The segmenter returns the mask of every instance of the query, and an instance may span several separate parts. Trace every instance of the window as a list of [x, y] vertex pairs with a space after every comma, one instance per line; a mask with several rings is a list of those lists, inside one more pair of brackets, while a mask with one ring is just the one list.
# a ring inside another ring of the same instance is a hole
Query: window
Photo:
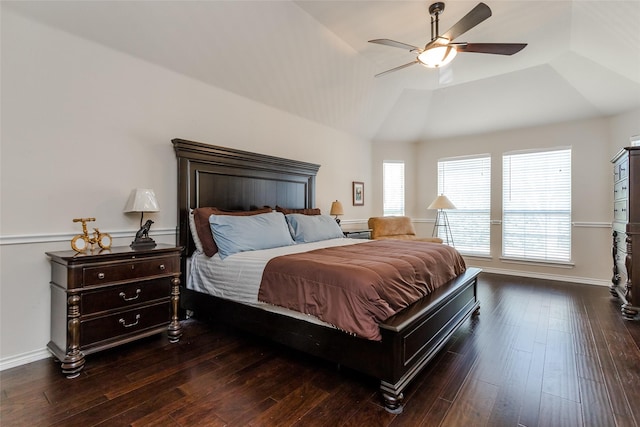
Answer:
[[491, 178], [491, 158], [488, 154], [479, 156], [447, 159], [438, 160], [438, 193], [446, 195], [456, 207], [456, 210], [446, 210], [451, 230], [454, 246], [462, 253], [470, 255], [490, 255], [490, 200]]
[[569, 262], [571, 257], [571, 149], [562, 148], [549, 151], [507, 153], [503, 155], [503, 256], [527, 260], [559, 262]]
[[403, 216], [405, 211], [405, 205], [404, 166], [404, 162], [396, 161], [385, 161], [383, 164], [383, 212], [384, 216]]

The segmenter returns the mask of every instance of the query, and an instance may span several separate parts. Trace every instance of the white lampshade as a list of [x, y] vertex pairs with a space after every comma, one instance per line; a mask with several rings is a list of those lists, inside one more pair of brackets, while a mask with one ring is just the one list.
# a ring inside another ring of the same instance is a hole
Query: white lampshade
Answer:
[[443, 194], [441, 194], [429, 205], [428, 209], [456, 209], [455, 205]]
[[330, 215], [343, 215], [344, 213], [343, 207], [341, 203], [337, 200], [333, 202], [332, 203], [330, 213]]
[[132, 190], [124, 209], [124, 213], [139, 212], [159, 212], [159, 206], [154, 191], [150, 189], [144, 189], [138, 188], [133, 190]]

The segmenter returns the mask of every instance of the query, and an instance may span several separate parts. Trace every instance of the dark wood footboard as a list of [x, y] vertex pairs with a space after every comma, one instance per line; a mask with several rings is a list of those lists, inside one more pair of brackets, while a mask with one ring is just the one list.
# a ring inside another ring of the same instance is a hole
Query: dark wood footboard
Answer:
[[380, 390], [385, 408], [392, 413], [402, 413], [403, 391], [437, 353], [460, 325], [473, 313], [479, 311], [479, 302], [477, 296], [477, 278], [481, 270], [470, 267], [465, 273], [380, 325], [382, 336], [382, 341], [371, 341], [349, 335], [338, 330], [226, 300], [184, 289], [181, 298], [182, 307], [192, 312], [199, 319], [225, 323], [315, 356], [331, 361], [380, 380]]

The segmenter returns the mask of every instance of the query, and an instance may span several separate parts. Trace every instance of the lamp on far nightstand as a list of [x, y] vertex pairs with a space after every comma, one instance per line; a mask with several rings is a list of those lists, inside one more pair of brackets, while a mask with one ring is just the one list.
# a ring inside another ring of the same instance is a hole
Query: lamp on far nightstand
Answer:
[[[452, 236], [446, 211], [446, 209], [456, 209], [455, 205], [443, 194], [440, 194], [428, 207], [428, 209], [437, 209], [437, 214], [432, 235], [432, 237], [440, 237], [449, 245], [453, 246], [454, 245]], [[440, 228], [444, 228], [444, 232], [443, 235], [439, 232]]]
[[133, 242], [131, 243], [130, 247], [134, 249], [146, 249], [155, 247], [156, 245], [155, 241], [148, 236], [148, 233], [153, 221], [149, 220], [143, 225], [143, 217], [145, 212], [159, 212], [159, 206], [154, 191], [150, 189], [145, 189], [137, 188], [132, 191], [126, 204], [124, 209], [124, 213], [141, 212], [140, 227]]
[[342, 204], [337, 200], [333, 202], [332, 203], [330, 213], [330, 215], [335, 215], [335, 220], [339, 225], [341, 220], [337, 217], [340, 215], [344, 215], [344, 212]]

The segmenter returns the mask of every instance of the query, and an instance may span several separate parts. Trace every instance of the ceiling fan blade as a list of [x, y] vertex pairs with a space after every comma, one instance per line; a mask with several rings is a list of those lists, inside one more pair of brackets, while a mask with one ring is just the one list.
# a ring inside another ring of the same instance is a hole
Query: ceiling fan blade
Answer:
[[492, 13], [490, 8], [485, 3], [479, 3], [468, 13], [455, 24], [446, 32], [441, 36], [451, 41], [464, 33], [465, 33], [491, 16]]
[[524, 43], [459, 43], [461, 44], [451, 43], [458, 52], [469, 52], [504, 55], [512, 55], [522, 50], [528, 44]]
[[406, 49], [410, 51], [418, 51], [422, 50], [418, 47], [404, 43], [388, 39], [376, 39], [372, 40], [369, 40], [370, 43], [375, 43], [393, 47], [401, 48], [402, 49]]
[[415, 61], [405, 64], [402, 65], [388, 70], [375, 75], [375, 77], [378, 77], [394, 72], [410, 66], [418, 63], [420, 61], [416, 60]]

